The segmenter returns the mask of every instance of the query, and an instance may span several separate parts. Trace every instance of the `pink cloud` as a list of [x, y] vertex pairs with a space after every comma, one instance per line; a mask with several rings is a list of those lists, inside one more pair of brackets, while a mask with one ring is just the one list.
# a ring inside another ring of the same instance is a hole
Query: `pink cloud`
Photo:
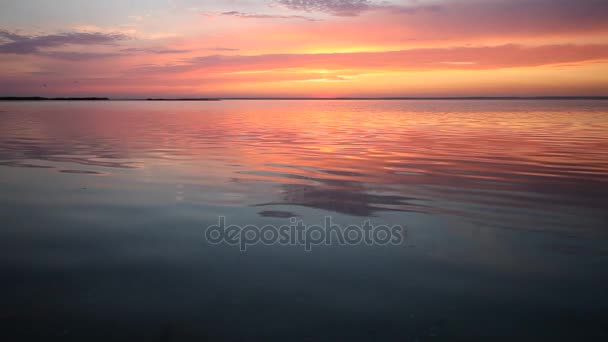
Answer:
[[348, 53], [302, 54], [271, 54], [247, 56], [243, 55], [235, 55], [231, 56], [217, 55], [190, 58], [181, 64], [169, 66], [153, 66], [136, 69], [136, 72], [147, 73], [179, 73], [201, 71], [222, 73], [229, 72], [287, 69], [297, 68], [322, 69], [372, 69], [395, 70], [430, 70], [453, 69], [489, 69], [519, 67], [528, 67], [564, 63], [573, 63], [592, 60], [608, 60], [608, 45], [553, 45], [533, 47], [514, 45], [505, 45], [494, 47], [427, 48], [397, 51]]

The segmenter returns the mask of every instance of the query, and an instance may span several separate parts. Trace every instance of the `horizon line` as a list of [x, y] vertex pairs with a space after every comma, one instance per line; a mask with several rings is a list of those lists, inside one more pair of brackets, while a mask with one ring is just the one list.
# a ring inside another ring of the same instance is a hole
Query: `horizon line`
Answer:
[[0, 101], [195, 101], [250, 100], [608, 100], [608, 96], [431, 96], [427, 97], [415, 96], [365, 97], [174, 97], [176, 98], [162, 97], [158, 98], [152, 97], [122, 97], [88, 96], [45, 97], [39, 96], [0, 96]]

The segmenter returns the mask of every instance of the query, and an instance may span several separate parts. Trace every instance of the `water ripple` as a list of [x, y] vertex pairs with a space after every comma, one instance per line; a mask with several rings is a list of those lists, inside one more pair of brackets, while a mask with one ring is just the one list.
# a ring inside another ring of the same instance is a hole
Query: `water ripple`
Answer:
[[269, 207], [258, 214], [264, 217], [288, 217], [294, 213], [276, 209], [280, 204], [354, 216], [376, 216], [391, 212], [414, 212], [432, 215], [451, 215], [482, 225], [531, 230], [606, 233], [603, 226], [607, 218], [603, 210], [608, 202], [608, 105], [604, 102], [502, 101], [462, 102], [390, 101], [299, 102], [297, 107], [289, 103], [227, 101], [215, 104], [189, 103], [176, 109], [169, 103], [132, 102], [97, 104], [50, 105], [41, 103], [3, 104], [0, 128], [0, 165], [4, 173], [10, 167], [84, 176], [126, 177], [135, 192], [155, 184], [189, 184], [190, 192], [182, 190], [173, 196], [180, 201], [239, 207]]

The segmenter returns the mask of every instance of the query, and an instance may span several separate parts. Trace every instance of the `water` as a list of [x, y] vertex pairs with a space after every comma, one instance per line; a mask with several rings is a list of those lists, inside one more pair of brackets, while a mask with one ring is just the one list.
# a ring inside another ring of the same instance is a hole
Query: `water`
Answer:
[[[0, 335], [6, 340], [138, 340], [159, 341], [264, 339], [269, 340], [357, 340], [410, 341], [503, 338], [566, 340], [582, 336], [607, 336], [608, 298], [608, 101], [270, 101], [158, 102], [115, 101], [111, 102], [0, 102], [0, 300]], [[282, 225], [295, 215], [307, 224], [319, 224], [329, 215], [339, 225], [359, 224], [368, 219], [374, 224], [406, 225], [406, 241], [398, 246], [316, 246], [308, 253], [301, 246], [255, 245], [243, 253], [233, 246], [208, 244], [204, 238], [205, 228], [217, 222], [221, 215], [231, 224]]]

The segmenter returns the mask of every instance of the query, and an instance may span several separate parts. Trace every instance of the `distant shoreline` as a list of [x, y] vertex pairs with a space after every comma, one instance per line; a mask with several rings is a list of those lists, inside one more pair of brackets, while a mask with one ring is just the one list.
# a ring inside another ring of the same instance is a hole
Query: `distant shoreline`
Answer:
[[55, 98], [33, 96], [31, 97], [0, 97], [0, 101], [160, 101], [219, 101], [242, 100], [249, 100], [253, 101], [262, 100], [315, 100], [319, 101], [326, 100], [439, 100], [443, 101], [448, 100], [608, 100], [608, 96], [549, 96], [527, 97], [340, 97], [326, 98], [304, 97], [236, 97], [214, 98], [119, 98], [97, 97], [53, 97]]
[[36, 97], [0, 97], [0, 101], [110, 101], [110, 98], [104, 97], [60, 97], [54, 98], [40, 97], [34, 96]]
[[[149, 99], [145, 99], [145, 101], [220, 101], [222, 99], [210, 98], [178, 98], [174, 99], [158, 98], [147, 98]], [[143, 99], [134, 99], [132, 100], [139, 101], [144, 101]]]

